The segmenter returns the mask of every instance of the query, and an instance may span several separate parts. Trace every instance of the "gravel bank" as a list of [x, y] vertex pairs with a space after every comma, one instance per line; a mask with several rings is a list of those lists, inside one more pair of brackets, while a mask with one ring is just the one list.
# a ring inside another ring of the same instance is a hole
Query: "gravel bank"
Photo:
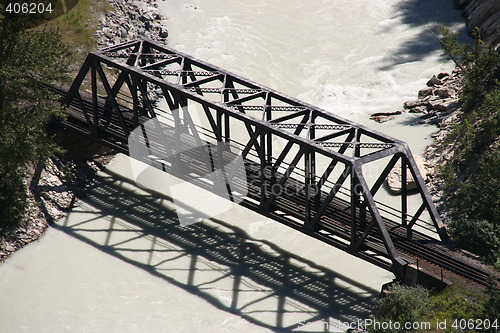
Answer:
[[[63, 142], [73, 141], [73, 146], [64, 147], [70, 152], [86, 150], [86, 156], [79, 155], [61, 158], [55, 157], [48, 160], [45, 166], [31, 170], [31, 176], [25, 179], [29, 194], [29, 205], [26, 215], [26, 220], [10, 234], [0, 236], [0, 263], [6, 259], [19, 249], [41, 237], [52, 221], [62, 218], [79, 198], [85, 196], [85, 187], [94, 177], [96, 172], [106, 164], [113, 157], [112, 153], [93, 143], [77, 138], [68, 139], [67, 135], [63, 133]], [[100, 26], [95, 35], [99, 48], [107, 47], [138, 38], [145, 38], [164, 42], [168, 34], [167, 30], [164, 25], [164, 19], [160, 14], [155, 0], [110, 0], [110, 4], [115, 8], [102, 18]], [[89, 148], [94, 150], [94, 154], [89, 152]]]

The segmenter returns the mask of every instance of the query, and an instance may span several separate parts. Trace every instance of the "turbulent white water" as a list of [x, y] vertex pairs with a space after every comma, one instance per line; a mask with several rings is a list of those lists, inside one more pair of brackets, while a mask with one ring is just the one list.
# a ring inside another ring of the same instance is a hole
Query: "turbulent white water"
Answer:
[[440, 55], [439, 44], [430, 31], [437, 23], [457, 28], [460, 17], [460, 13], [452, 8], [452, 1], [434, 1], [432, 5], [416, 5], [420, 1], [380, 0], [322, 0], [311, 2], [296, 0], [232, 1], [228, 0], [209, 1], [197, 0], [191, 1], [167, 0], [160, 3], [160, 9], [168, 16], [169, 44], [173, 47], [317, 106], [363, 123], [369, 113], [400, 110], [404, 101], [415, 97], [416, 92], [424, 86], [429, 77], [441, 71], [450, 71], [453, 67], [450, 62], [444, 62]]
[[[120, 154], [109, 167], [123, 178], [102, 173], [89, 191], [89, 195], [64, 219], [56, 223], [39, 242], [29, 245], [0, 267], [0, 332], [181, 332], [269, 332], [273, 331], [328, 332], [343, 331], [341, 322], [351, 323], [357, 318], [366, 318], [382, 285], [393, 278], [393, 274], [243, 208], [236, 207], [214, 220], [187, 227], [179, 225], [168, 211], [169, 202], [135, 186], [129, 160]], [[314, 1], [284, 0], [235, 1], [225, 0], [159, 1], [160, 9], [168, 19], [170, 46], [302, 100], [408, 141], [417, 154], [428, 141], [426, 137], [434, 127], [403, 125], [414, 122], [409, 114], [382, 125], [367, 120], [370, 113], [399, 110], [405, 100], [413, 98], [432, 74], [453, 69], [451, 64], [440, 59], [439, 45], [428, 28], [440, 23], [455, 28], [463, 28], [459, 13], [452, 9], [452, 0], [423, 1], [411, 0], [321, 0]]]
[[[418, 124], [419, 115], [405, 113], [388, 122], [381, 124], [369, 119], [372, 113], [401, 111], [405, 101], [417, 98], [417, 93], [434, 74], [453, 70], [455, 64], [444, 57], [437, 37], [440, 25], [459, 31], [465, 27], [459, 11], [453, 8], [453, 1], [383, 0], [324, 0], [309, 2], [294, 0], [231, 1], [223, 0], [209, 2], [201, 0], [184, 1], [166, 0], [159, 3], [160, 9], [168, 18], [169, 46], [284, 93], [407, 142], [414, 154], [420, 155], [431, 140], [429, 135], [437, 130], [435, 126]], [[365, 175], [369, 180], [375, 180], [385, 166], [375, 161]], [[397, 209], [400, 202], [381, 190], [377, 198]], [[409, 198], [409, 206], [420, 205], [419, 195]]]

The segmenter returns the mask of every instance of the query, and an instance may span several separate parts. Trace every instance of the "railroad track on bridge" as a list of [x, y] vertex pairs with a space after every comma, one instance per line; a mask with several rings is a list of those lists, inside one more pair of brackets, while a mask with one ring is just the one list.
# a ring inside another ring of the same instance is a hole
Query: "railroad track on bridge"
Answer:
[[[304, 230], [303, 225], [299, 222], [303, 217], [304, 208], [303, 203], [305, 197], [298, 195], [305, 185], [293, 179], [287, 180], [286, 187], [297, 189], [291, 192], [295, 195], [280, 196], [275, 205], [275, 209], [268, 212], [262, 212], [257, 203], [260, 196], [261, 187], [259, 174], [261, 169], [253, 160], [245, 160], [247, 180], [239, 185], [248, 187], [248, 197], [253, 200], [246, 200], [241, 204], [246, 207], [269, 216], [275, 220], [364, 259], [384, 269], [391, 270], [391, 263], [385, 259], [387, 253], [376, 229], [371, 230], [370, 234], [367, 238], [362, 251], [354, 251], [349, 247], [350, 231], [350, 223], [349, 202], [341, 199], [334, 200], [328, 207], [320, 224], [320, 229], [314, 232]], [[387, 218], [383, 219], [399, 253], [409, 262], [427, 263], [445, 271], [446, 275], [450, 272], [485, 286], [491, 277], [490, 273], [468, 263], [462, 261], [452, 254], [452, 251], [435, 239], [414, 230], [412, 240], [407, 238], [407, 230], [400, 225]], [[62, 123], [65, 127], [94, 139], [92, 132], [84, 128], [86, 120], [79, 103], [73, 103], [68, 106], [68, 119]], [[110, 116], [107, 131], [108, 136], [100, 139], [99, 141], [123, 153], [129, 154], [123, 143], [127, 135], [121, 131], [119, 126], [113, 126], [118, 121]], [[102, 118], [110, 113], [105, 110], [105, 99], [99, 99], [99, 113]], [[189, 163], [193, 172], [204, 173], [202, 162], [198, 164]], [[67, 91], [64, 89], [51, 87], [51, 90], [64, 99]], [[132, 111], [125, 117], [126, 123], [132, 123]], [[328, 196], [324, 190], [319, 199], [319, 203]], [[87, 99], [82, 99], [83, 103], [90, 108], [92, 103]], [[150, 118], [144, 117], [138, 122], [146, 122]], [[266, 184], [266, 191], [271, 192], [270, 184]], [[199, 156], [188, 156], [191, 162]], [[191, 145], [192, 138], [184, 137]], [[207, 186], [202, 181], [199, 186]], [[313, 210], [320, 208], [313, 205]], [[358, 226], [363, 222], [357, 220]], [[231, 155], [225, 158], [232, 159]]]
[[[459, 259], [440, 242], [420, 232], [418, 228], [430, 228], [446, 244], [447, 234], [408, 145], [404, 142], [293, 98], [153, 41], [135, 40], [90, 53], [69, 89], [53, 88], [67, 107], [68, 119], [62, 122], [64, 126], [129, 155], [128, 138], [134, 133], [146, 156], [132, 156], [166, 171], [181, 169], [199, 177], [189, 180], [209, 190], [217, 186], [201, 178], [238, 157], [229, 147], [234, 146], [240, 151], [245, 177], [217, 169], [217, 173], [246, 191], [246, 198], [241, 204], [288, 226], [393, 272], [397, 279], [413, 278], [412, 265], [427, 262], [458, 274], [478, 283], [485, 284], [489, 274]], [[380, 202], [378, 194], [388, 174], [398, 166], [401, 171], [401, 193], [394, 208]], [[409, 202], [410, 193], [406, 180], [408, 176], [413, 178], [418, 196]], [[159, 110], [150, 94], [152, 90], [159, 92], [166, 105]], [[377, 164], [376, 179], [369, 179], [364, 172]], [[275, 191], [279, 187], [294, 189], [290, 192]], [[427, 214], [431, 223], [423, 221], [422, 214]], [[161, 117], [168, 120], [162, 125], [157, 125]], [[202, 120], [193, 121], [192, 111]], [[180, 146], [189, 147], [184, 152]]]

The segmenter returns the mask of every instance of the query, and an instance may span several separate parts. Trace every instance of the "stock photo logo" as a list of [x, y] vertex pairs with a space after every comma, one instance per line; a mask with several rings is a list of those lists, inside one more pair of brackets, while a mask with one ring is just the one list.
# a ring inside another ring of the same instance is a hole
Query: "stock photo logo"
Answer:
[[173, 127], [154, 117], [136, 128], [129, 136], [128, 140], [133, 178], [138, 186], [156, 191], [171, 198], [179, 221], [181, 225], [190, 225], [210, 218], [214, 218], [232, 209], [234, 205], [243, 201], [248, 191], [245, 166], [240, 150], [226, 142], [209, 142], [192, 126], [188, 128], [180, 126]]
[[[79, 0], [39, 0], [35, 1], [31, 0], [27, 1], [16, 1], [2, 0], [0, 3], [0, 22], [4, 18], [8, 21], [11, 28], [16, 31], [21, 31], [35, 27], [48, 21], [53, 20], [61, 16], [69, 13], [79, 2]], [[68, 17], [68, 20], [73, 20], [75, 24], [81, 19], [77, 13], [72, 16]]]

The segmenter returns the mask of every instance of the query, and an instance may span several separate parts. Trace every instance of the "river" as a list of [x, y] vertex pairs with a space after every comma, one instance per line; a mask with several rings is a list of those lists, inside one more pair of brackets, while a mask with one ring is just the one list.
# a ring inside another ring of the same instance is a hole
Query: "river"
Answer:
[[[88, 196], [79, 202], [68, 216], [54, 224], [40, 240], [19, 251], [0, 267], [0, 332], [272, 332], [333, 332], [346, 330], [342, 322], [350, 323], [369, 316], [382, 285], [392, 280], [392, 274], [238, 206], [212, 220], [188, 226], [179, 226], [170, 201], [135, 186], [129, 158], [119, 154], [89, 188]], [[428, 135], [436, 128], [415, 124], [416, 115], [404, 115], [382, 125], [368, 120], [370, 113], [399, 110], [405, 100], [415, 98], [417, 92], [433, 74], [453, 69], [453, 65], [441, 57], [438, 43], [428, 28], [438, 24], [464, 29], [460, 13], [452, 8], [452, 0], [431, 1], [401, 0], [320, 0], [308, 3], [296, 0], [228, 1], [193, 1], [168, 0], [159, 2], [160, 9], [168, 18], [170, 46], [270, 87], [409, 142], [414, 153], [419, 154], [430, 141]]]

